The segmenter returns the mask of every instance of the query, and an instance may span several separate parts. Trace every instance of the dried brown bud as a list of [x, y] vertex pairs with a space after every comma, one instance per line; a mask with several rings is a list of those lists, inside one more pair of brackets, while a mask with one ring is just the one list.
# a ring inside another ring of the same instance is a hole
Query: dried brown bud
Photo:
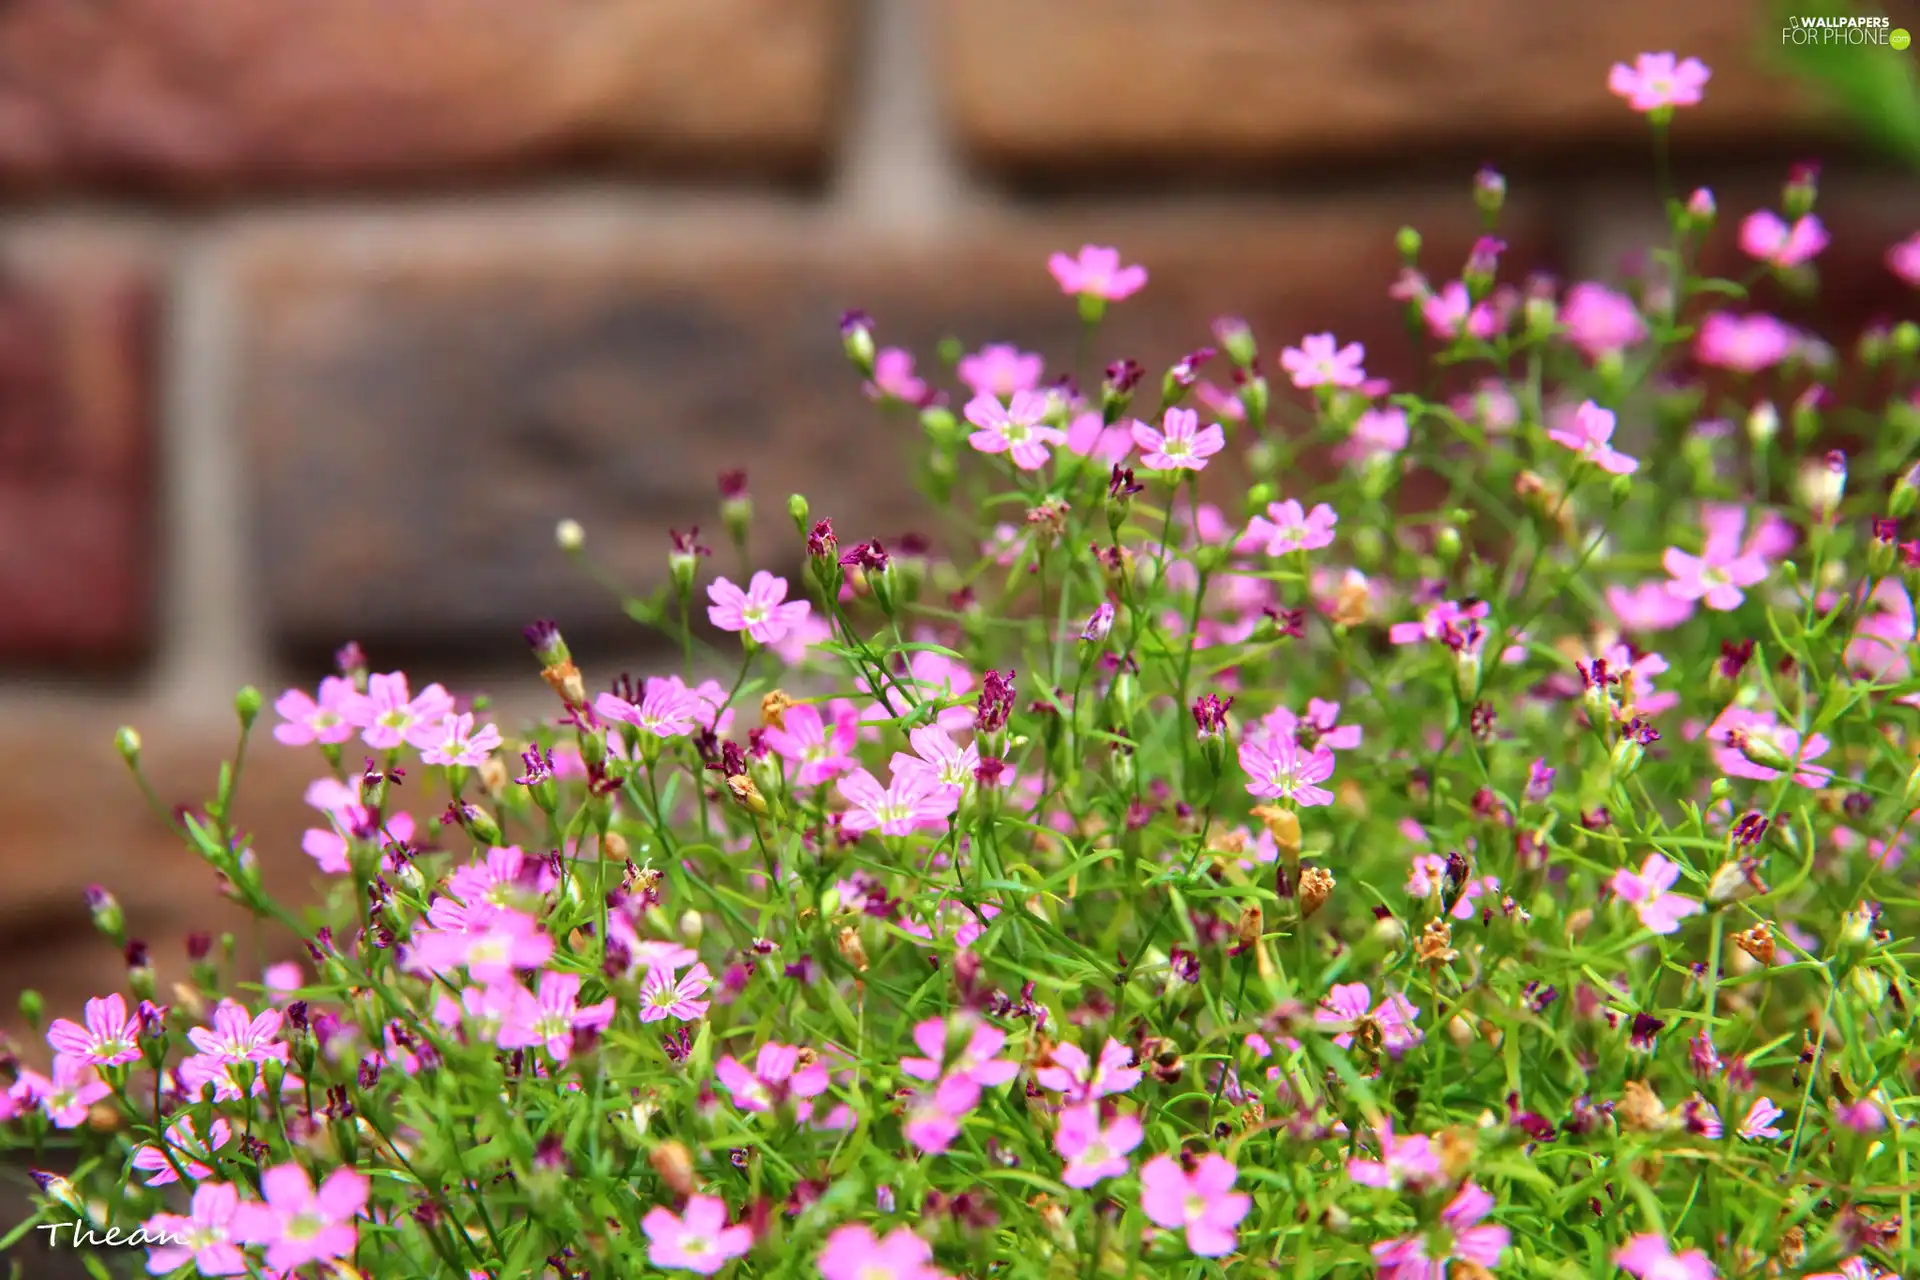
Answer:
[[497, 797], [504, 792], [509, 781], [509, 772], [505, 764], [498, 758], [489, 756], [478, 768], [478, 778], [488, 794]]
[[838, 936], [838, 948], [843, 957], [859, 972], [866, 972], [869, 966], [867, 954], [857, 929], [851, 926], [842, 928]]
[[576, 665], [570, 659], [542, 669], [542, 678], [568, 706], [585, 706], [586, 694], [583, 677]]
[[1776, 944], [1768, 922], [1762, 921], [1743, 931], [1734, 933], [1731, 937], [1736, 946], [1763, 966], [1772, 966], [1776, 955]]
[[1239, 945], [1245, 949], [1257, 946], [1264, 932], [1262, 908], [1256, 903], [1249, 902], [1243, 909], [1236, 924], [1236, 935]]
[[689, 1196], [695, 1188], [693, 1160], [688, 1148], [679, 1142], [670, 1140], [661, 1143], [648, 1153], [649, 1162], [655, 1172], [678, 1196]]
[[1433, 1142], [1438, 1160], [1449, 1181], [1457, 1181], [1470, 1169], [1477, 1154], [1477, 1140], [1470, 1131], [1458, 1128], [1447, 1128], [1434, 1135]]
[[1436, 969], [1444, 967], [1457, 957], [1458, 951], [1451, 947], [1451, 926], [1445, 919], [1436, 918], [1429, 921], [1415, 945], [1415, 954], [1420, 963]]
[[1262, 805], [1252, 809], [1252, 816], [1260, 819], [1282, 853], [1297, 856], [1302, 846], [1300, 819], [1294, 811], [1271, 805]]
[[601, 840], [601, 846], [604, 856], [618, 860], [624, 860], [629, 856], [630, 848], [626, 839], [616, 831], [608, 830]]
[[1806, 1247], [1804, 1226], [1794, 1223], [1783, 1230], [1780, 1237], [1778, 1247], [1781, 1260], [1791, 1267], [1798, 1267], [1805, 1257]]
[[1758, 872], [1758, 862], [1751, 858], [1742, 858], [1726, 862], [1715, 871], [1708, 884], [1706, 898], [1710, 905], [1721, 905], [1766, 893], [1769, 888]]
[[1658, 1132], [1668, 1126], [1670, 1118], [1664, 1105], [1654, 1091], [1642, 1081], [1627, 1081], [1623, 1089], [1623, 1095], [1616, 1109], [1616, 1114], [1626, 1129], [1646, 1132]]
[[1566, 926], [1569, 937], [1577, 937], [1584, 932], [1592, 923], [1594, 916], [1593, 909], [1584, 907], [1573, 912], [1568, 916]]
[[1337, 591], [1332, 617], [1334, 624], [1352, 627], [1363, 625], [1370, 615], [1370, 585], [1364, 576], [1356, 572], [1348, 572]]
[[774, 689], [763, 696], [760, 707], [763, 724], [775, 728], [784, 729], [784, 713], [794, 705], [793, 699], [782, 690]]
[[1323, 867], [1309, 867], [1302, 871], [1298, 894], [1298, 898], [1302, 919], [1310, 918], [1330, 899], [1335, 886], [1335, 877]]
[[765, 815], [768, 811], [767, 803], [750, 776], [743, 774], [735, 774], [726, 779], [729, 789], [736, 799], [758, 815]]

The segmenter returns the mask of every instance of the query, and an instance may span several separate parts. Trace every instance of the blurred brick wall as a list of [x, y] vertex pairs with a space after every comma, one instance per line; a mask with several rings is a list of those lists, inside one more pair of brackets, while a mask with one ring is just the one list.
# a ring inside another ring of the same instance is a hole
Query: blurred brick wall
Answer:
[[[918, 518], [889, 437], [838, 356], [835, 319], [849, 305], [872, 310], [887, 342], [1012, 339], [1070, 352], [1075, 322], [1042, 270], [1048, 250], [1111, 240], [1153, 269], [1153, 286], [1115, 315], [1113, 351], [1160, 363], [1202, 341], [1210, 315], [1237, 310], [1254, 318], [1266, 354], [1320, 327], [1392, 346], [1393, 231], [1416, 222], [1444, 273], [1475, 234], [1466, 180], [1483, 160], [1510, 171], [1515, 254], [1571, 272], [1608, 272], [1652, 207], [1644, 125], [1604, 91], [1609, 63], [1647, 49], [1699, 54], [1716, 68], [1706, 104], [1678, 125], [1681, 172], [1717, 185], [1729, 216], [1772, 198], [1787, 160], [1836, 152], [1834, 126], [1766, 64], [1763, 7], [1745, 0], [767, 0], [14, 0], [0, 7], [0, 772], [0, 994], [32, 982], [63, 1010], [116, 981], [117, 960], [89, 935], [79, 889], [95, 879], [115, 889], [168, 979], [190, 928], [222, 926], [205, 874], [144, 807], [109, 745], [116, 723], [140, 726], [162, 803], [204, 801], [231, 735], [228, 697], [244, 681], [274, 693], [344, 639], [467, 688], [531, 685], [518, 625], [546, 614], [602, 655], [636, 643], [612, 603], [563, 564], [550, 539], [556, 518], [581, 518], [599, 555], [640, 587], [660, 580], [667, 528], [713, 522], [713, 473], [743, 462], [755, 478], [768, 539], [784, 538], [784, 495], [804, 488], [848, 536], [895, 535]], [[1877, 256], [1916, 213], [1912, 179], [1830, 168], [1841, 292], [1856, 319], [1892, 302]], [[276, 883], [299, 890], [307, 760], [265, 742], [247, 770], [240, 813]]]

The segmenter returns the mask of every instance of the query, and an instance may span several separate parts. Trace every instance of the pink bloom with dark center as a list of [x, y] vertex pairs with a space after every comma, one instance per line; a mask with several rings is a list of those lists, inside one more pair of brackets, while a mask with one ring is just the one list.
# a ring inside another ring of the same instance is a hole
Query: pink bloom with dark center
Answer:
[[1276, 556], [1291, 552], [1321, 549], [1332, 544], [1338, 517], [1331, 506], [1325, 503], [1317, 504], [1309, 514], [1296, 499], [1269, 504], [1265, 516], [1256, 516], [1249, 522], [1247, 538], [1257, 543], [1264, 542], [1265, 555]]
[[661, 968], [650, 969], [639, 991], [639, 1017], [642, 1022], [653, 1022], [665, 1020], [692, 1021], [704, 1016], [711, 1004], [707, 996], [712, 984], [711, 973], [703, 963], [697, 963], [685, 974], [677, 977], [669, 970]]
[[941, 1273], [932, 1264], [932, 1247], [906, 1227], [898, 1227], [881, 1239], [866, 1225], [848, 1225], [836, 1229], [829, 1236], [817, 1262], [823, 1280], [941, 1280]]
[[[913, 1038], [924, 1057], [904, 1057], [899, 1064], [903, 1073], [916, 1079], [932, 1081], [943, 1076], [965, 1076], [981, 1089], [1007, 1084], [1019, 1074], [1018, 1062], [995, 1057], [1006, 1043], [1006, 1033], [964, 1015], [957, 1015], [951, 1020], [936, 1018], [923, 1020], [914, 1027]], [[952, 1057], [948, 1057], [951, 1039], [966, 1036], [965, 1042]]]
[[1249, 740], [1241, 742], [1237, 758], [1248, 777], [1247, 790], [1256, 797], [1291, 800], [1304, 808], [1332, 804], [1333, 794], [1318, 784], [1331, 777], [1335, 767], [1335, 754], [1324, 745], [1317, 745], [1309, 751], [1300, 747], [1291, 736], [1281, 735], [1262, 743]]
[[1828, 246], [1830, 237], [1817, 216], [1810, 214], [1800, 217], [1790, 226], [1771, 211], [1761, 210], [1749, 215], [1742, 223], [1739, 234], [1740, 245], [1747, 254], [1757, 260], [1782, 269], [1797, 267], [1811, 260]]
[[178, 1181], [181, 1172], [196, 1182], [211, 1177], [216, 1153], [231, 1139], [231, 1128], [224, 1119], [215, 1117], [205, 1131], [199, 1128], [194, 1117], [190, 1113], [174, 1121], [165, 1129], [164, 1140], [167, 1150], [154, 1143], [143, 1143], [133, 1152], [132, 1167], [146, 1174], [145, 1183], [149, 1186], [162, 1186]]
[[1425, 1135], [1396, 1138], [1390, 1119], [1383, 1119], [1378, 1130], [1380, 1157], [1377, 1161], [1354, 1157], [1349, 1159], [1347, 1167], [1350, 1179], [1361, 1185], [1396, 1190], [1409, 1186], [1419, 1187], [1445, 1181], [1438, 1155]]
[[1697, 58], [1690, 57], [1678, 61], [1672, 52], [1638, 54], [1632, 66], [1617, 62], [1611, 69], [1608, 82], [1610, 92], [1627, 100], [1632, 109], [1644, 113], [1697, 105], [1703, 100], [1705, 87], [1711, 76], [1711, 70]]
[[129, 1016], [123, 997], [115, 992], [106, 997], [89, 999], [84, 1006], [84, 1026], [64, 1018], [55, 1020], [46, 1031], [46, 1040], [56, 1053], [90, 1066], [112, 1066], [137, 1061], [141, 1056], [138, 1044], [139, 1021]]
[[453, 710], [453, 698], [439, 683], [430, 684], [416, 697], [410, 696], [408, 682], [403, 672], [371, 675], [366, 694], [353, 697], [345, 712], [349, 721], [362, 730], [362, 740], [367, 746], [382, 750], [394, 749], [405, 743], [420, 748], [438, 740], [440, 725]]
[[1482, 1224], [1495, 1205], [1492, 1195], [1469, 1181], [1441, 1212], [1438, 1231], [1376, 1243], [1371, 1250], [1377, 1265], [1377, 1280], [1441, 1280], [1449, 1274], [1448, 1263], [1457, 1260], [1488, 1270], [1496, 1266], [1511, 1240], [1507, 1227]]
[[484, 764], [494, 750], [501, 746], [503, 739], [496, 725], [489, 723], [475, 730], [475, 717], [472, 713], [444, 716], [437, 732], [429, 733], [423, 728], [418, 731], [422, 762], [431, 765], [478, 767]]
[[1158, 1155], [1141, 1168], [1141, 1207], [1151, 1221], [1167, 1230], [1184, 1229], [1189, 1249], [1199, 1257], [1218, 1257], [1232, 1252], [1237, 1244], [1237, 1227], [1251, 1209], [1251, 1196], [1231, 1190], [1237, 1180], [1237, 1168], [1222, 1155], [1209, 1154], [1202, 1157], [1190, 1174], [1172, 1156]]
[[826, 1063], [817, 1058], [802, 1067], [800, 1048], [768, 1041], [758, 1051], [751, 1071], [731, 1055], [723, 1056], [716, 1065], [716, 1077], [742, 1111], [768, 1112], [788, 1097], [813, 1098], [826, 1092], [831, 1082]]
[[1084, 245], [1075, 259], [1061, 253], [1052, 254], [1048, 263], [1049, 270], [1065, 295], [1119, 302], [1131, 296], [1146, 285], [1149, 275], [1144, 267], [1137, 265], [1122, 266], [1119, 250], [1111, 247]]
[[1725, 312], [1717, 312], [1704, 319], [1696, 339], [1695, 356], [1704, 364], [1751, 375], [1777, 365], [1795, 350], [1798, 336], [1792, 328], [1773, 316], [1762, 313], [1740, 316]]
[[1118, 1040], [1110, 1037], [1103, 1046], [1096, 1062], [1079, 1046], [1068, 1040], [1053, 1046], [1050, 1062], [1035, 1069], [1034, 1080], [1040, 1087], [1064, 1094], [1069, 1103], [1084, 1103], [1131, 1090], [1143, 1078], [1143, 1070], [1134, 1064], [1134, 1052]]
[[817, 706], [802, 703], [789, 707], [783, 714], [781, 726], [767, 728], [762, 740], [787, 762], [799, 765], [794, 781], [801, 786], [816, 786], [832, 780], [857, 766], [853, 754], [858, 744], [858, 709], [849, 701], [838, 699], [828, 706], [832, 721], [830, 729]]
[[579, 974], [548, 971], [541, 973], [537, 995], [515, 985], [512, 1001], [497, 1033], [496, 1044], [506, 1049], [542, 1046], [555, 1061], [564, 1062], [570, 1057], [576, 1032], [585, 1030], [602, 1031], [610, 1024], [615, 1009], [612, 997], [582, 1008], [577, 1003], [582, 980]]
[[1039, 389], [1044, 373], [1044, 356], [1019, 351], [1014, 345], [994, 343], [983, 346], [979, 352], [961, 357], [956, 366], [956, 375], [972, 392], [1005, 400], [1017, 393]]
[[805, 600], [787, 601], [788, 583], [784, 578], [763, 570], [754, 573], [745, 591], [725, 577], [719, 578], [709, 586], [709, 618], [716, 627], [729, 632], [744, 632], [756, 643], [769, 646], [784, 638], [788, 631], [804, 622], [811, 613], [811, 603]]
[[1714, 1280], [1717, 1272], [1707, 1255], [1698, 1249], [1676, 1254], [1663, 1236], [1653, 1233], [1642, 1233], [1632, 1237], [1625, 1246], [1614, 1253], [1614, 1261], [1622, 1269], [1641, 1280]]
[[1282, 350], [1281, 365], [1290, 375], [1294, 386], [1303, 389], [1324, 386], [1356, 388], [1366, 381], [1363, 365], [1365, 350], [1363, 344], [1355, 343], [1339, 346], [1332, 333], [1320, 333], [1303, 338], [1300, 346]]
[[1005, 404], [993, 396], [977, 396], [966, 404], [964, 416], [977, 429], [969, 435], [969, 442], [976, 451], [991, 454], [1006, 453], [1018, 469], [1026, 471], [1038, 470], [1047, 463], [1051, 446], [1066, 444], [1066, 433], [1043, 424], [1050, 407], [1049, 396], [1039, 392], [1019, 391]]
[[1163, 420], [1163, 430], [1158, 430], [1142, 422], [1135, 422], [1131, 430], [1132, 438], [1142, 452], [1141, 465], [1156, 470], [1203, 470], [1208, 459], [1225, 448], [1225, 436], [1221, 426], [1215, 423], [1200, 429], [1198, 413], [1177, 407], [1167, 410]]
[[351, 1168], [334, 1168], [316, 1191], [304, 1169], [294, 1162], [268, 1169], [260, 1178], [264, 1202], [247, 1202], [239, 1205], [232, 1216], [232, 1236], [238, 1242], [267, 1246], [265, 1261], [269, 1267], [287, 1272], [310, 1263], [351, 1257], [358, 1241], [355, 1220], [365, 1213], [370, 1185], [368, 1178]]
[[1609, 883], [1611, 890], [1621, 899], [1632, 904], [1643, 926], [1657, 934], [1666, 935], [1677, 932], [1684, 918], [1701, 912], [1702, 906], [1697, 900], [1670, 892], [1679, 879], [1680, 866], [1655, 852], [1646, 857], [1639, 873], [1623, 868], [1617, 870]]
[[1612, 474], [1621, 475], [1634, 473], [1639, 465], [1637, 460], [1612, 448], [1610, 442], [1616, 426], [1615, 415], [1590, 400], [1582, 403], [1574, 411], [1570, 426], [1548, 430], [1549, 438], [1574, 452], [1584, 460]]
[[1085, 1104], [1068, 1107], [1061, 1112], [1054, 1138], [1056, 1150], [1066, 1162], [1062, 1177], [1065, 1185], [1079, 1189], [1089, 1188], [1106, 1179], [1124, 1176], [1130, 1167], [1128, 1156], [1144, 1138], [1144, 1127], [1136, 1115], [1119, 1115], [1103, 1127], [1097, 1105]]
[[1920, 231], [1889, 248], [1885, 256], [1886, 266], [1899, 278], [1910, 286], [1920, 289]]
[[354, 735], [355, 727], [349, 717], [353, 701], [358, 695], [350, 681], [340, 677], [327, 677], [320, 682], [318, 701], [301, 690], [289, 689], [275, 702], [275, 709], [285, 722], [275, 727], [274, 738], [288, 745], [304, 745], [316, 742], [330, 745], [344, 742]]
[[751, 1228], [744, 1224], [729, 1226], [725, 1202], [715, 1197], [696, 1194], [690, 1197], [682, 1214], [676, 1215], [664, 1206], [652, 1207], [640, 1224], [649, 1241], [648, 1261], [663, 1270], [687, 1270], [710, 1276], [750, 1250], [754, 1239]]
[[890, 784], [884, 788], [868, 770], [858, 769], [839, 779], [836, 788], [849, 805], [843, 819], [843, 828], [854, 835], [877, 829], [884, 836], [905, 836], [924, 828], [944, 827], [957, 804], [949, 792], [923, 771], [895, 772]]
[[1559, 319], [1569, 342], [1593, 361], [1616, 355], [1646, 339], [1648, 330], [1634, 303], [1626, 296], [1593, 282], [1581, 282], [1570, 289], [1560, 311]]
[[1344, 1027], [1332, 1040], [1340, 1048], [1352, 1047], [1357, 1029], [1370, 1022], [1378, 1032], [1380, 1044], [1395, 1057], [1423, 1039], [1423, 1034], [1413, 1024], [1421, 1012], [1401, 993], [1391, 993], [1376, 1006], [1372, 1006], [1370, 989], [1365, 983], [1335, 984], [1316, 1011], [1315, 1020], [1321, 1027]]
[[191, 1263], [197, 1275], [211, 1277], [247, 1275], [248, 1261], [234, 1242], [233, 1225], [240, 1202], [237, 1190], [230, 1184], [210, 1183], [196, 1187], [187, 1216], [162, 1212], [147, 1220], [142, 1229], [148, 1236], [163, 1237], [169, 1242], [149, 1247], [148, 1272], [154, 1275], [167, 1275]]
[[917, 406], [925, 399], [928, 389], [927, 383], [914, 374], [915, 360], [910, 353], [895, 347], [886, 347], [877, 352], [874, 361], [874, 376], [863, 388], [869, 398], [877, 400], [892, 400]]

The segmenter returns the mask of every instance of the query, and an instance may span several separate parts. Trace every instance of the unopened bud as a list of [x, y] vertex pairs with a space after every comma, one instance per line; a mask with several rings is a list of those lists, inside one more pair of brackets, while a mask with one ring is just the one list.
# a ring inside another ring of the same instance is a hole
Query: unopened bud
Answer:
[[1111, 632], [1115, 616], [1115, 608], [1111, 601], [1102, 601], [1093, 611], [1086, 623], [1081, 634], [1081, 640], [1096, 645], [1103, 643]]
[[1272, 805], [1262, 805], [1252, 809], [1252, 816], [1260, 819], [1282, 853], [1296, 857], [1302, 848], [1302, 830], [1298, 814], [1292, 810]]
[[236, 694], [234, 704], [236, 714], [240, 721], [243, 731], [250, 729], [258, 715], [262, 705], [263, 699], [261, 692], [257, 687], [249, 685], [242, 687]]
[[810, 523], [810, 506], [808, 500], [804, 495], [796, 493], [789, 496], [787, 510], [799, 534], [804, 537], [808, 534]]
[[1744, 758], [1757, 766], [1776, 771], [1790, 769], [1794, 763], [1772, 739], [1770, 735], [1763, 732], [1740, 732], [1733, 737], [1732, 743]]
[[1731, 938], [1737, 947], [1764, 967], [1773, 965], [1776, 954], [1776, 943], [1768, 923], [1762, 921], [1743, 931], [1734, 933]]
[[695, 1188], [693, 1159], [688, 1149], [680, 1142], [669, 1140], [653, 1148], [648, 1154], [648, 1160], [654, 1171], [677, 1196], [689, 1196]]
[[1798, 489], [1801, 500], [1816, 520], [1824, 521], [1835, 511], [1844, 495], [1847, 478], [1846, 456], [1837, 450], [1830, 452], [1822, 458], [1804, 463], [1798, 475]]
[[1450, 524], [1441, 526], [1435, 535], [1434, 544], [1436, 555], [1444, 565], [1450, 566], [1456, 563], [1463, 550], [1463, 543], [1459, 530]]
[[130, 726], [123, 726], [116, 731], [114, 738], [115, 749], [130, 766], [137, 764], [141, 753], [142, 741], [138, 731]]
[[95, 928], [118, 946], [125, 946], [123, 910], [115, 897], [100, 884], [88, 885], [83, 893]]
[[1782, 210], [1788, 220], [1795, 221], [1811, 212], [1817, 197], [1818, 187], [1818, 166], [1810, 164], [1801, 164], [1794, 167], [1782, 192]]
[[872, 379], [874, 372], [874, 363], [876, 354], [870, 319], [861, 311], [848, 311], [842, 316], [840, 328], [845, 353], [855, 368], [864, 378]]
[[683, 913], [679, 921], [679, 935], [690, 945], [697, 945], [702, 936], [704, 927], [704, 918], [701, 912], [691, 908]]
[[1917, 487], [1917, 477], [1920, 477], [1920, 465], [1903, 472], [1895, 484], [1889, 499], [1889, 515], [1895, 519], [1904, 518], [1914, 510], [1916, 497], [1920, 497], [1920, 487]]
[[1624, 782], [1633, 774], [1644, 760], [1645, 747], [1632, 737], [1622, 737], [1613, 746], [1610, 761], [1613, 781]]
[[1418, 230], [1410, 226], [1403, 226], [1396, 234], [1395, 241], [1396, 249], [1406, 264], [1411, 266], [1417, 263], [1422, 247], [1422, 237]]
[[1215, 338], [1235, 366], [1242, 369], [1250, 368], [1257, 357], [1257, 347], [1252, 329], [1245, 319], [1238, 317], [1223, 317], [1215, 321], [1212, 332]]
[[[1270, 401], [1270, 386], [1265, 376], [1254, 376], [1248, 378], [1239, 385], [1238, 397], [1246, 413], [1247, 421], [1257, 426], [1266, 422]], [[1257, 444], [1266, 444], [1264, 440]]]
[[1481, 212], [1491, 218], [1501, 210], [1507, 193], [1507, 182], [1501, 174], [1489, 167], [1483, 167], [1476, 174], [1474, 180], [1474, 202]]
[[1310, 918], [1330, 899], [1336, 883], [1333, 873], [1322, 867], [1310, 867], [1302, 870], [1298, 892], [1298, 899], [1302, 919]]
[[1893, 349], [1900, 356], [1910, 358], [1920, 353], [1920, 323], [1910, 320], [1902, 320], [1894, 326], [1890, 335], [1890, 342]]
[[1707, 903], [1718, 906], [1758, 895], [1767, 892], [1767, 886], [1758, 873], [1758, 863], [1752, 859], [1735, 859], [1722, 864], [1710, 878], [1706, 892]]
[[1746, 427], [1749, 438], [1756, 448], [1765, 446], [1777, 436], [1780, 426], [1780, 417], [1777, 409], [1771, 400], [1763, 400], [1755, 404], [1746, 419]]
[[584, 547], [585, 533], [580, 523], [572, 519], [563, 519], [556, 525], [555, 536], [557, 545], [562, 551], [571, 554], [579, 551]]
[[841, 929], [837, 938], [837, 944], [840, 954], [853, 966], [856, 971], [864, 973], [869, 967], [868, 958], [858, 930], [850, 925]]

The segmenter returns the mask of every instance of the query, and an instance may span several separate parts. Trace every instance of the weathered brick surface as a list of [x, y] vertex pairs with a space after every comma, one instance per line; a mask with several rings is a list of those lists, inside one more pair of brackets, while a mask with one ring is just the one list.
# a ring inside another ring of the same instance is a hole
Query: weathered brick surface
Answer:
[[1753, 0], [1628, 0], [1547, 4], [1518, 0], [942, 0], [940, 46], [946, 97], [962, 140], [983, 161], [1043, 178], [1064, 168], [1129, 162], [1302, 166], [1422, 156], [1437, 148], [1473, 158], [1644, 137], [1645, 125], [1605, 90], [1610, 64], [1651, 49], [1700, 56], [1716, 69], [1703, 107], [1688, 111], [1677, 133], [1684, 144], [1764, 135], [1808, 120], [1809, 102], [1755, 56], [1772, 32], [1766, 6]]
[[[1135, 356], [1156, 369], [1208, 339], [1208, 319], [1227, 310], [1249, 315], [1267, 353], [1323, 327], [1369, 341], [1380, 369], [1405, 368], [1403, 326], [1384, 292], [1396, 272], [1393, 234], [1408, 213], [1427, 227], [1437, 270], [1456, 271], [1474, 231], [1464, 197], [1443, 210], [1364, 200], [1313, 207], [1262, 205], [987, 221], [933, 247], [892, 249], [780, 215], [721, 223], [695, 216], [652, 219], [594, 249], [543, 245], [524, 236], [417, 227], [379, 237], [301, 232], [256, 241], [241, 260], [246, 381], [240, 409], [254, 464], [260, 581], [278, 637], [305, 646], [396, 640], [480, 643], [508, 656], [528, 618], [555, 615], [573, 636], [624, 624], [603, 592], [565, 564], [551, 538], [558, 517], [582, 519], [595, 555], [636, 587], [664, 581], [669, 529], [701, 525], [721, 552], [713, 567], [738, 574], [716, 528], [715, 472], [744, 465], [759, 498], [756, 559], [793, 563], [800, 550], [784, 508], [788, 492], [806, 492], [816, 513], [834, 516], [843, 541], [938, 525], [913, 497], [902, 461], [918, 430], [869, 406], [839, 350], [838, 313], [855, 304], [876, 316], [880, 340], [919, 351], [924, 371], [941, 336], [1014, 341], [1070, 361], [1080, 324], [1043, 267], [1049, 251], [1090, 241], [1116, 243], [1154, 273], [1147, 291], [1114, 309], [1097, 357]], [[1539, 256], [1539, 223], [1515, 223], [1516, 254]]]
[[0, 180], [40, 185], [101, 180], [206, 186], [301, 184], [329, 180], [422, 181], [449, 173], [585, 161], [644, 167], [808, 171], [824, 159], [836, 105], [846, 4], [841, 0], [316, 0], [264, 5], [241, 0], [17, 0], [0, 8]]
[[59, 255], [8, 253], [0, 257], [0, 662], [95, 666], [135, 658], [149, 642], [155, 565], [153, 529], [154, 299], [150, 275], [138, 261], [99, 246], [70, 245]]

